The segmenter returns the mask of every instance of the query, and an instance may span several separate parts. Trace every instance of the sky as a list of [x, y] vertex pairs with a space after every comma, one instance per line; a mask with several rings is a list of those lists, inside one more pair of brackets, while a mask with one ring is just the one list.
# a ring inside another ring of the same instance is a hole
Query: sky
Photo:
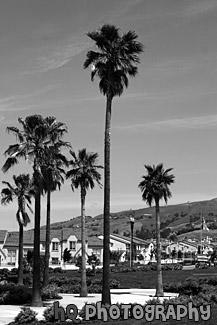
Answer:
[[[99, 163], [103, 165], [104, 125], [105, 117], [105, 97], [99, 92], [98, 81], [90, 82], [90, 69], [82, 69], [88, 50], [96, 50], [94, 43], [87, 37], [87, 32], [95, 30], [106, 23], [115, 24], [123, 32], [134, 30], [145, 47], [145, 51], [141, 55], [138, 77], [130, 79], [129, 86], [120, 98], [114, 98], [112, 110], [111, 163], [111, 212], [145, 207], [138, 185], [145, 173], [144, 164], [154, 164], [163, 163], [165, 168], [174, 168], [175, 182], [171, 187], [172, 197], [168, 203], [173, 204], [207, 200], [217, 197], [217, 152], [216, 148], [217, 128], [217, 0], [45, 0], [1, 0], [0, 5], [0, 116], [0, 167], [5, 163], [4, 153], [10, 144], [16, 143], [16, 138], [5, 131], [7, 126], [19, 126], [18, 118], [34, 114], [53, 116], [67, 125], [68, 131], [65, 140], [71, 143], [73, 150], [84, 148], [91, 152], [99, 152]], [[59, 191], [52, 194], [52, 222], [63, 221], [80, 215], [80, 191], [72, 192], [68, 179]], [[97, 188], [88, 192], [86, 203], [86, 215], [94, 216], [103, 213], [103, 189]], [[7, 206], [0, 206], [0, 229], [17, 230], [16, 212], [17, 206], [15, 202]], [[24, 160], [5, 174], [0, 172], [1, 189], [3, 180], [12, 182], [12, 176], [22, 173], [31, 173], [31, 168]], [[45, 198], [43, 198], [41, 223], [45, 225]], [[35, 218], [31, 215], [31, 222], [27, 228], [33, 228]]]

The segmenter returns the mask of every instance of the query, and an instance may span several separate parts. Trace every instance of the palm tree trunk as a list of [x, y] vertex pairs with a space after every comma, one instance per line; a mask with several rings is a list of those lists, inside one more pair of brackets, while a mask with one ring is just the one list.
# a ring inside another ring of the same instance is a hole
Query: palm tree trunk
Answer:
[[23, 227], [22, 223], [19, 223], [19, 248], [18, 265], [18, 284], [23, 284]]
[[162, 275], [161, 262], [161, 250], [160, 231], [160, 211], [159, 204], [159, 200], [158, 197], [155, 201], [156, 205], [156, 237], [157, 255], [157, 279], [156, 296], [159, 297], [164, 296], [163, 289]]
[[47, 195], [47, 212], [46, 229], [46, 235], [45, 252], [45, 261], [44, 274], [43, 285], [44, 287], [48, 285], [49, 283], [49, 268], [50, 250], [50, 217], [51, 193], [50, 189], [48, 186]]
[[86, 196], [85, 190], [81, 189], [81, 250], [82, 254], [81, 267], [81, 286], [80, 297], [87, 297], [87, 292], [86, 273], [86, 251], [85, 247], [86, 243], [85, 228], [85, 194]]
[[106, 112], [105, 127], [104, 160], [104, 227], [103, 246], [104, 250], [103, 251], [103, 273], [102, 296], [102, 303], [103, 305], [107, 304], [111, 305], [110, 284], [110, 146], [111, 124], [111, 116], [112, 96], [107, 94]]
[[41, 295], [40, 286], [40, 202], [41, 196], [39, 187], [36, 187], [35, 202], [35, 214], [34, 235], [34, 243], [33, 264], [33, 281], [32, 302], [32, 306], [39, 307], [43, 306], [42, 305]]

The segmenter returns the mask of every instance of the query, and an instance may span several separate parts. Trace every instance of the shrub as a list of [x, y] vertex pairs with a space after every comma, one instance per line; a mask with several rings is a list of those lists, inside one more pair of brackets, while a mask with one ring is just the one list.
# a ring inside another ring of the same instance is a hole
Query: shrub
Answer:
[[81, 285], [79, 284], [73, 285], [69, 284], [65, 284], [60, 287], [60, 292], [62, 293], [75, 294], [80, 293], [80, 291]]
[[0, 269], [0, 275], [5, 275], [9, 273], [10, 271], [6, 268], [2, 268], [4, 269]]
[[36, 315], [38, 314], [30, 308], [28, 307], [21, 307], [21, 310], [15, 318], [15, 324], [29, 324], [34, 321], [37, 321]]
[[28, 286], [32, 285], [33, 280], [31, 276], [27, 275], [23, 278], [23, 281], [24, 285]]
[[211, 277], [211, 278], [207, 280], [207, 283], [210, 285], [216, 286], [217, 284], [217, 277]]
[[72, 285], [78, 284], [82, 281], [81, 280], [80, 278], [73, 277], [75, 278], [71, 278], [64, 276], [59, 277], [53, 276], [51, 278], [50, 276], [49, 283], [52, 284], [56, 284], [58, 286], [67, 285], [71, 284]]
[[14, 274], [8, 274], [7, 277], [7, 281], [13, 283], [17, 284], [18, 280], [18, 275]]
[[9, 291], [5, 292], [5, 294], [2, 303], [5, 304], [16, 305], [25, 304], [31, 302], [32, 295], [30, 289], [22, 285], [17, 285], [10, 288]]
[[47, 322], [55, 323], [56, 319], [55, 321], [54, 312], [54, 306], [52, 305], [50, 306], [49, 306], [44, 310], [43, 315], [45, 319], [46, 323]]
[[61, 267], [57, 267], [53, 269], [53, 272], [56, 273], [64, 273], [65, 272]]
[[0, 287], [0, 294], [3, 293], [7, 292], [8, 291], [16, 285], [12, 283], [7, 283], [5, 284], [1, 284]]
[[18, 274], [18, 269], [17, 268], [13, 268], [10, 270], [10, 274]]
[[93, 285], [95, 284], [91, 285], [88, 287], [88, 292], [91, 293], [101, 293], [102, 291], [102, 285], [97, 284]]
[[111, 279], [110, 282], [110, 287], [111, 289], [115, 289], [120, 288], [120, 282], [119, 281], [115, 279]]
[[42, 300], [57, 299], [61, 299], [61, 296], [59, 296], [60, 289], [56, 284], [52, 284], [42, 288], [41, 292]]

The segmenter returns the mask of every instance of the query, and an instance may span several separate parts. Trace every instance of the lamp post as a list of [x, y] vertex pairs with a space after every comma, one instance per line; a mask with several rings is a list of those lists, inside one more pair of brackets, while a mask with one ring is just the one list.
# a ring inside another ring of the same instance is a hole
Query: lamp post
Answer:
[[134, 217], [131, 216], [130, 219], [131, 235], [131, 239], [130, 252], [130, 266], [132, 269], [133, 265], [133, 237], [134, 223], [135, 219], [134, 221]]

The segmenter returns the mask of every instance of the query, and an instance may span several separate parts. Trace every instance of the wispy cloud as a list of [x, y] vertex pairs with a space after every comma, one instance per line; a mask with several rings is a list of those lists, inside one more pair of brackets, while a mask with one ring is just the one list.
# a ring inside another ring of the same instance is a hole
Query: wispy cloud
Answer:
[[30, 71], [24, 73], [26, 74], [39, 73], [49, 72], [48, 71], [54, 70], [63, 66], [73, 59], [73, 57], [79, 54], [84, 50], [90, 47], [92, 44], [87, 38], [83, 37], [79, 37], [75, 36], [66, 44], [61, 46], [57, 46], [53, 48], [48, 50], [46, 54], [42, 55], [37, 58], [35, 63]]
[[160, 130], [163, 129], [178, 129], [182, 128], [189, 129], [200, 129], [216, 127], [217, 125], [217, 115], [209, 115], [207, 116], [194, 117], [186, 118], [180, 118], [161, 121], [157, 121], [148, 123], [135, 124], [127, 125], [114, 126], [114, 128], [121, 129], [131, 130], [148, 129]]
[[217, 9], [217, 1], [215, 0], [194, 0], [192, 1], [193, 0], [189, 1], [189, 6], [187, 6], [185, 10], [182, 12], [182, 16], [189, 17], [195, 17], [199, 15], [206, 14], [204, 13], [210, 12], [216, 9]]
[[44, 87], [36, 90], [29, 93], [13, 95], [14, 96], [0, 97], [0, 112], [11, 111], [23, 111], [31, 109], [35, 107], [35, 105], [30, 104], [26, 104], [25, 101], [34, 97], [37, 97], [47, 93], [48, 92], [56, 88], [58, 86], [56, 85], [48, 85]]

